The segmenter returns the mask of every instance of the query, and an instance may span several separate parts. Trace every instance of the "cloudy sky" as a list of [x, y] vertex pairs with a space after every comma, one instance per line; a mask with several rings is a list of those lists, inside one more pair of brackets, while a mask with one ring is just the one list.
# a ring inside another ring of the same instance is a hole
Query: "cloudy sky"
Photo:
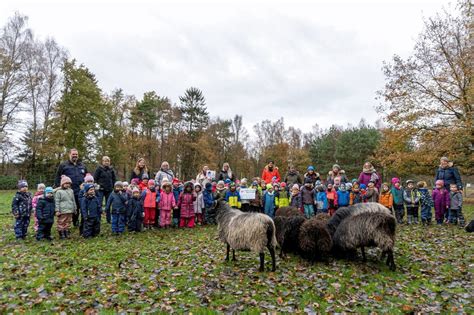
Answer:
[[362, 117], [372, 123], [377, 120], [375, 91], [383, 87], [382, 62], [390, 59], [393, 54], [408, 56], [418, 33], [422, 30], [422, 18], [433, 15], [447, 5], [447, 1], [432, 0], [374, 1], [355, 2], [327, 1], [288, 2], [274, 1], [257, 2], [251, 1], [209, 1], [200, 3], [181, 1], [165, 2], [109, 1], [37, 1], [1, 0], [0, 5], [0, 24], [4, 24], [16, 10], [30, 17], [29, 25], [39, 37], [53, 36], [72, 56], [96, 73], [101, 88], [107, 92], [119, 87], [139, 98], [144, 92], [152, 90], [177, 102], [187, 87], [194, 86], [200, 88], [204, 93], [211, 116], [230, 118], [237, 114], [243, 115], [245, 125], [249, 130], [256, 123], [264, 119], [275, 120], [283, 116], [287, 123], [308, 132], [315, 123], [326, 128], [334, 123], [340, 124], [357, 123]]

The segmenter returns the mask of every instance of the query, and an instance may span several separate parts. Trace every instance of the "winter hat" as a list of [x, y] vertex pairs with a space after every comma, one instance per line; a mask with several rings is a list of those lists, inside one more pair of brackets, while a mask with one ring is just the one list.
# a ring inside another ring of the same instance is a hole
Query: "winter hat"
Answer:
[[45, 189], [46, 187], [44, 183], [41, 183], [37, 185], [37, 190], [40, 191]]
[[166, 177], [165, 176], [162, 180], [162, 184], [165, 183], [169, 183], [169, 179]]
[[396, 177], [395, 177], [391, 179], [391, 182], [393, 185], [397, 183], [400, 183], [400, 179]]
[[191, 181], [187, 181], [189, 182], [184, 183], [184, 189], [187, 189], [185, 188], [190, 187], [191, 189], [195, 186], [194, 185]]
[[279, 185], [283, 188], [284, 188], [288, 185], [284, 182], [283, 182]]
[[90, 189], [95, 189], [95, 185], [93, 184], [88, 184], [90, 183], [86, 184], [84, 187], [84, 191], [87, 193]]
[[364, 184], [360, 184], [360, 189], [365, 189], [368, 187]]
[[385, 183], [382, 183], [382, 187], [387, 186], [389, 189], [390, 187], [390, 186], [387, 182], [383, 182]]
[[147, 179], [149, 179], [148, 173], [147, 175], [146, 173], [142, 175], [142, 180]]
[[123, 182], [119, 181], [116, 181], [114, 185], [114, 187], [123, 187]]
[[140, 192], [139, 188], [138, 187], [134, 187], [132, 190], [132, 193], [139, 192]]
[[154, 186], [155, 186], [155, 181], [152, 179], [148, 181], [148, 186], [151, 186], [149, 185]]
[[252, 186], [258, 186], [258, 182], [257, 181], [253, 181], [252, 184]]
[[341, 168], [338, 164], [334, 164], [332, 167], [333, 169], [336, 168], [339, 170], [341, 170]]
[[66, 175], [62, 175], [61, 178], [60, 185], [62, 186], [67, 183], [72, 184], [72, 183], [71, 179], [67, 176]]
[[161, 186], [162, 190], [165, 190], [166, 187], [172, 187], [171, 183], [169, 181], [168, 179], [168, 181], [164, 181]]
[[311, 178], [305, 178], [305, 179], [304, 183], [307, 184], [312, 184], [312, 182]]
[[323, 185], [319, 185], [317, 188], [318, 191], [320, 192], [324, 192], [325, 190], [325, 186]]
[[240, 184], [245, 185], [246, 185], [248, 180], [246, 178], [242, 178], [240, 182]]
[[353, 186], [351, 183], [345, 183], [346, 190], [351, 190]]
[[133, 185], [138, 186], [139, 184], [139, 179], [137, 178], [133, 178], [131, 181], [131, 185]]
[[410, 179], [406, 181], [406, 185], [410, 184], [410, 183], [414, 184], [414, 181]]
[[48, 193], [53, 193], [53, 188], [51, 187], [46, 187], [44, 191], [44, 193], [45, 197]]
[[307, 171], [314, 171], [315, 170], [314, 166], [308, 166]]
[[226, 184], [230, 184], [231, 182], [232, 181], [228, 178], [226, 179], [225, 179], [224, 183]]
[[173, 184], [179, 184], [180, 182], [178, 178], [173, 178], [172, 183]]
[[356, 183], [357, 181], [358, 183], [358, 179], [355, 178], [351, 180], [352, 184]]
[[26, 187], [28, 187], [28, 184], [26, 180], [20, 180], [18, 183], [18, 188], [20, 189]]
[[212, 190], [212, 183], [208, 182], [205, 184], [205, 189], [209, 191]]
[[439, 185], [444, 186], [444, 180], [436, 180], [435, 185]]
[[126, 186], [129, 186], [129, 183], [125, 181], [123, 182], [122, 183], [124, 187]]
[[84, 182], [94, 182], [94, 177], [89, 173], [88, 172], [84, 178]]
[[322, 184], [320, 180], [317, 180], [315, 183], [316, 187], [317, 186]]
[[270, 183], [266, 185], [266, 189], [270, 189], [273, 188], [272, 183], [271, 185]]

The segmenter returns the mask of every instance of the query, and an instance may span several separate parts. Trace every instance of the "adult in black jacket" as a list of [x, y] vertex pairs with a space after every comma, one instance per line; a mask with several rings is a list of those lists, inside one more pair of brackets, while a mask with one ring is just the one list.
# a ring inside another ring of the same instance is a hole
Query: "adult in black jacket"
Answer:
[[61, 163], [58, 168], [56, 175], [55, 183], [55, 187], [60, 187], [61, 176], [64, 175], [68, 176], [72, 180], [72, 185], [71, 187], [74, 193], [76, 205], [77, 205], [77, 212], [73, 214], [73, 222], [74, 226], [77, 226], [79, 221], [79, 211], [80, 207], [79, 200], [80, 185], [84, 182], [84, 177], [88, 172], [86, 167], [79, 159], [78, 150], [74, 148], [69, 151], [69, 159]]
[[228, 179], [232, 182], [235, 182], [235, 175], [232, 171], [229, 164], [228, 162], [224, 163], [222, 168], [220, 172], [217, 177], [217, 180], [220, 181], [220, 180], [224, 181]]
[[446, 157], [442, 157], [440, 160], [440, 165], [436, 171], [435, 180], [433, 181], [439, 180], [443, 180], [445, 187], [449, 192], [450, 189], [450, 184], [456, 184], [461, 191], [463, 188], [461, 177], [457, 168], [453, 166], [453, 163]]
[[134, 169], [132, 171], [130, 177], [130, 182], [135, 178], [137, 178], [139, 180], [140, 184], [142, 180], [144, 175], [147, 175], [149, 179], [151, 176], [151, 175], [146, 164], [146, 160], [143, 158], [139, 158], [136, 163], [136, 165]]
[[[114, 187], [114, 183], [116, 182], [116, 175], [115, 171], [111, 165], [111, 159], [107, 156], [102, 157], [102, 164], [98, 166], [94, 174], [94, 180], [99, 186], [98, 196], [97, 196], [102, 206], [104, 197], [106, 203]], [[106, 217], [107, 223], [111, 223], [111, 218], [110, 211], [106, 211]]]

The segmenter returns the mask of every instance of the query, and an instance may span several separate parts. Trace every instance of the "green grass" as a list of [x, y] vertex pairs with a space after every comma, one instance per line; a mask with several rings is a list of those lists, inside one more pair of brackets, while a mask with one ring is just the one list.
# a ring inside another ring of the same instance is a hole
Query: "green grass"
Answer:
[[[403, 313], [415, 311], [430, 312], [473, 312], [474, 235], [452, 226], [433, 226], [426, 228], [419, 226], [399, 226], [395, 259], [399, 269], [394, 273], [376, 259], [377, 251], [369, 251], [368, 263], [333, 260], [312, 265], [296, 256], [277, 261], [277, 272], [258, 273], [258, 255], [250, 252], [239, 252], [235, 263], [224, 263], [225, 246], [216, 240], [216, 227], [201, 227], [191, 230], [159, 230], [113, 237], [107, 224], [102, 225], [102, 236], [91, 240], [82, 240], [75, 231], [72, 240], [37, 243], [31, 235], [24, 243], [15, 241], [12, 229], [13, 219], [8, 215], [12, 193], [3, 192], [0, 196], [0, 313], [17, 311], [84, 312], [94, 309], [116, 311], [217, 313], [234, 311], [258, 314], [262, 312], [378, 312]], [[474, 205], [465, 207], [465, 218], [473, 219]], [[271, 264], [267, 261], [267, 271]]]

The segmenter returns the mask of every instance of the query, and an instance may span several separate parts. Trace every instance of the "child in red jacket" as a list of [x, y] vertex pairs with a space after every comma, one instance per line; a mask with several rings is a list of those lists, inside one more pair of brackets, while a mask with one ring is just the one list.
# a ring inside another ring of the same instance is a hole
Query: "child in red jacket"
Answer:
[[156, 211], [160, 196], [157, 192], [155, 186], [154, 180], [148, 180], [148, 186], [142, 193], [142, 197], [144, 210], [145, 214], [144, 219], [144, 227], [150, 229], [155, 222]]
[[332, 184], [328, 184], [326, 194], [328, 201], [328, 207], [329, 215], [332, 216], [335, 212], [337, 208], [338, 204], [337, 199], [337, 192], [335, 188], [334, 188]]

